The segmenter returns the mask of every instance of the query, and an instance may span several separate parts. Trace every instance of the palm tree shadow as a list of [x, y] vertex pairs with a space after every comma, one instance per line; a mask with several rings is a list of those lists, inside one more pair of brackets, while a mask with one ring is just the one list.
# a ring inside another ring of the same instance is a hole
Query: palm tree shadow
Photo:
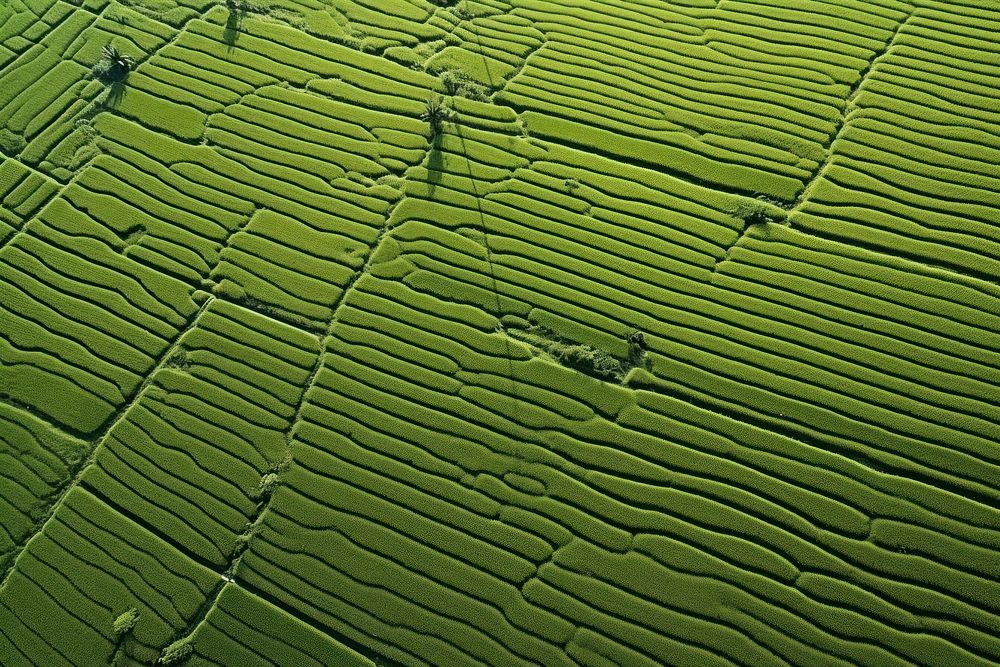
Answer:
[[124, 79], [113, 81], [108, 86], [108, 92], [103, 104], [110, 109], [117, 109], [127, 93], [126, 86], [127, 77]]
[[[466, 144], [466, 140], [461, 126], [457, 126], [456, 130], [462, 153], [466, 160], [466, 166], [476, 201], [476, 206], [482, 231], [485, 250], [485, 258], [495, 303], [495, 310], [494, 314], [499, 324], [505, 313], [501, 298], [494, 260], [494, 255], [491, 240], [491, 234], [487, 221], [487, 217], [483, 207], [483, 201], [478, 188]], [[505, 345], [508, 374], [511, 384], [511, 391], [510, 395], [514, 404], [520, 400], [515, 372], [514, 359], [511, 338], [504, 334], [503, 339]]]
[[229, 12], [223, 33], [223, 40], [227, 45], [229, 52], [234, 49], [241, 33], [242, 25], [246, 12], [243, 8], [229, 8]]
[[432, 137], [426, 165], [427, 172], [427, 181], [430, 186], [428, 196], [433, 198], [437, 186], [441, 181], [445, 164], [445, 157], [441, 149], [442, 139], [443, 135], [439, 133]]

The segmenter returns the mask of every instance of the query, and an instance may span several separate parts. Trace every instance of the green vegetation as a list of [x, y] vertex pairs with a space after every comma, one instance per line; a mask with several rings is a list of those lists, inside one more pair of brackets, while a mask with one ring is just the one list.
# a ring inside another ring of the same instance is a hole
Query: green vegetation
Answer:
[[741, 220], [748, 227], [755, 225], [763, 225], [785, 221], [787, 217], [787, 212], [773, 204], [757, 199], [745, 199], [738, 202], [733, 209], [733, 216]]
[[578, 667], [681, 665], [994, 665], [1000, 662], [1000, 172], [1000, 8], [961, 0], [547, 2], [542, 0], [270, 0], [257, 6], [237, 0], [10, 0], [0, 4], [0, 665], [348, 666], [535, 665]]

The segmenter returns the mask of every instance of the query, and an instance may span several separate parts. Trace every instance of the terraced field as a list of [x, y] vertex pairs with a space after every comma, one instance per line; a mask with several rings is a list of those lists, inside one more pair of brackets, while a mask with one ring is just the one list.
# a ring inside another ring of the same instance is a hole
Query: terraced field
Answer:
[[963, 0], [416, 0], [6, 0], [0, 4], [0, 665], [568, 665], [1000, 665], [1000, 5]]

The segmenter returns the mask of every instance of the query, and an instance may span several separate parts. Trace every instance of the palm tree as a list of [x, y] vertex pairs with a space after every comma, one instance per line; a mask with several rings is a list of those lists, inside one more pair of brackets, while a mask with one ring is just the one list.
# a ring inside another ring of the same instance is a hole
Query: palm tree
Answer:
[[430, 98], [426, 103], [424, 111], [419, 115], [420, 119], [428, 123], [430, 130], [431, 136], [435, 137], [441, 134], [445, 122], [453, 120], [455, 115], [454, 110], [444, 105], [442, 97]]
[[114, 44], [109, 43], [101, 49], [101, 58], [95, 66], [94, 71], [95, 76], [106, 83], [116, 83], [124, 81], [135, 65], [134, 61], [130, 56], [122, 54]]

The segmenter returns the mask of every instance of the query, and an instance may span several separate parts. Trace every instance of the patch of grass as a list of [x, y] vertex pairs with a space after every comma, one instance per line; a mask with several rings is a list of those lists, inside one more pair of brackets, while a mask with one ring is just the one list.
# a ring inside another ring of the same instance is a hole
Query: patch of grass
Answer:
[[189, 637], [186, 637], [171, 644], [164, 649], [157, 663], [165, 666], [179, 664], [187, 658], [194, 651], [194, 647]]
[[133, 607], [119, 615], [114, 621], [112, 627], [112, 631], [116, 636], [121, 637], [131, 632], [134, 628], [140, 616], [138, 609]]

